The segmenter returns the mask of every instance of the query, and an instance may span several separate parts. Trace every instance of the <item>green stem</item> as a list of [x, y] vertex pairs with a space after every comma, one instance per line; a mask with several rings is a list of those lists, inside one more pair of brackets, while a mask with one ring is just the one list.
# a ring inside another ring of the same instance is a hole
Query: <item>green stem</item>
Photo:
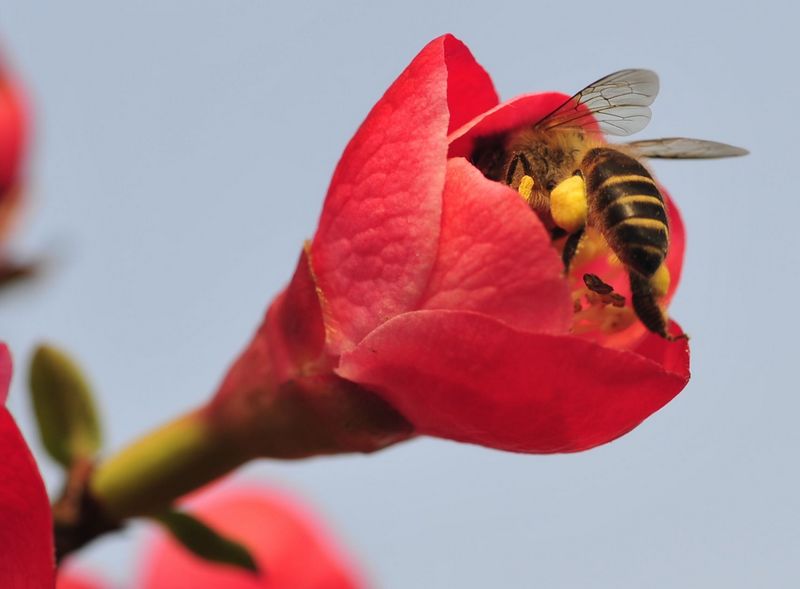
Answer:
[[102, 506], [107, 515], [119, 521], [135, 516], [154, 514], [164, 510], [177, 498], [206, 484], [230, 472], [253, 457], [244, 452], [209, 419], [207, 410], [200, 409], [183, 416], [157, 429], [99, 465], [92, 476], [90, 484], [91, 494]]
[[85, 483], [78, 491], [66, 494], [54, 521], [59, 540], [58, 553], [62, 557], [136, 516], [157, 516], [169, 508], [177, 499], [231, 472], [256, 457], [291, 459], [351, 452], [372, 452], [414, 436], [412, 426], [381, 398], [334, 375], [296, 377], [276, 386], [268, 373], [238, 372], [235, 366], [226, 382], [208, 405], [176, 419], [149, 433], [118, 453], [101, 462], [81, 480]]

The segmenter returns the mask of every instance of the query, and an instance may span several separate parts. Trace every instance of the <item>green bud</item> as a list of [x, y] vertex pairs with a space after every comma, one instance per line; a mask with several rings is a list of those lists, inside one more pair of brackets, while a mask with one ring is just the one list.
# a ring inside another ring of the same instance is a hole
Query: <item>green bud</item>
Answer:
[[67, 354], [50, 345], [42, 345], [35, 351], [30, 368], [30, 389], [33, 406], [44, 447], [54, 460], [68, 468], [77, 460], [93, 458], [101, 447], [101, 431], [90, 387], [80, 368]]

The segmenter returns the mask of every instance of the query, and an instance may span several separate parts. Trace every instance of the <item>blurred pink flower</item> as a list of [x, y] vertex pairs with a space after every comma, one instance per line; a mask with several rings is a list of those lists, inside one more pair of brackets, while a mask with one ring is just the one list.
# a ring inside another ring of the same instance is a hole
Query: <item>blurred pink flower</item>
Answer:
[[[206, 562], [190, 553], [165, 532], [159, 532], [147, 548], [136, 589], [358, 589], [366, 586], [355, 568], [322, 527], [316, 517], [290, 497], [276, 491], [250, 486], [246, 487], [228, 487], [202, 491], [182, 505], [194, 515], [227, 537], [246, 546], [262, 572], [258, 577], [230, 566]], [[68, 570], [59, 577], [58, 589], [103, 589], [102, 585], [84, 573]]]
[[284, 494], [255, 487], [219, 489], [204, 493], [186, 504], [190, 511], [218, 531], [248, 547], [263, 574], [259, 577], [231, 567], [207, 563], [192, 555], [164, 533], [155, 539], [145, 560], [143, 580], [139, 589], [198, 589], [202, 588], [249, 589], [354, 589], [365, 586], [353, 566], [306, 508]]

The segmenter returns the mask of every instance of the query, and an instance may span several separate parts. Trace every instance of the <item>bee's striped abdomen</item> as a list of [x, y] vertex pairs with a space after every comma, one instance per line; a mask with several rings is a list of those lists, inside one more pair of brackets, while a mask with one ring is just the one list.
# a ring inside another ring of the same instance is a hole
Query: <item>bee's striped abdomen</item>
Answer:
[[667, 215], [663, 199], [649, 172], [635, 159], [622, 152], [608, 148], [595, 148], [588, 152], [583, 161], [582, 166], [590, 208], [590, 216], [616, 254], [625, 265], [646, 277], [653, 275], [665, 259], [669, 243]]

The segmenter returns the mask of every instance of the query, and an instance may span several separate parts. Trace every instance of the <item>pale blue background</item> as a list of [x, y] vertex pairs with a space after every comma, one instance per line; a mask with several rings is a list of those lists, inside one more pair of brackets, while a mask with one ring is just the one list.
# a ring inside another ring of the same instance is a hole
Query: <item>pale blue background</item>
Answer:
[[[797, 12], [785, 4], [601, 2], [464, 2], [336, 3], [210, 2], [0, 2], [0, 35], [33, 97], [38, 135], [30, 169], [32, 206], [14, 247], [22, 254], [46, 253], [55, 258], [51, 274], [34, 285], [4, 293], [0, 299], [0, 333], [13, 349], [18, 368], [10, 402], [38, 456], [22, 374], [34, 342], [46, 338], [69, 347], [90, 371], [102, 399], [110, 450], [206, 398], [250, 335], [268, 302], [289, 277], [302, 241], [313, 233], [328, 179], [344, 145], [376, 99], [428, 39], [450, 30], [467, 42], [504, 97], [544, 88], [569, 91], [623, 66], [657, 69], [663, 80], [653, 122], [641, 138], [682, 134], [726, 141], [751, 148], [752, 156], [730, 162], [656, 162], [655, 170], [680, 204], [690, 236], [683, 283], [672, 310], [692, 336], [693, 379], [683, 394], [635, 432], [603, 448], [574, 456], [519, 456], [437, 440], [418, 440], [370, 457], [328, 458], [290, 464], [262, 462], [248, 469], [247, 476], [293, 489], [316, 505], [380, 588], [584, 587], [794, 587], [800, 578], [800, 510], [797, 351], [797, 114]], [[79, 559], [124, 586], [134, 566], [142, 525], [84, 551]], [[43, 457], [46, 477], [54, 489], [57, 473]]]

